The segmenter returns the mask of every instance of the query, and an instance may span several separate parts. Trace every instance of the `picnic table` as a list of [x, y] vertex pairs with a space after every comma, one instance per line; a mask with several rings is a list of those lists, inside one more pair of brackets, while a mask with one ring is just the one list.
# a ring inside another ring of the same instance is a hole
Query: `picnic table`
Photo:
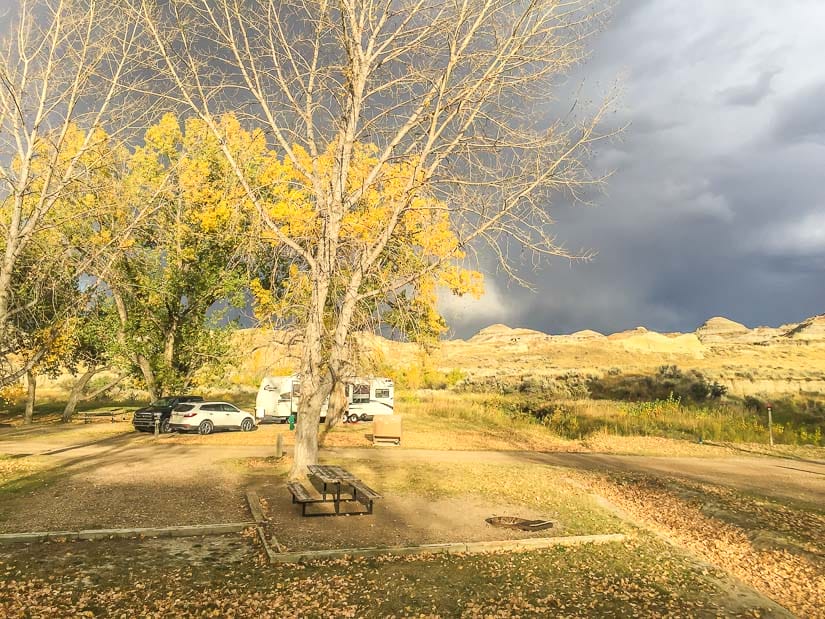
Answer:
[[116, 416], [120, 416], [122, 420], [126, 420], [128, 413], [129, 412], [119, 409], [109, 411], [87, 412], [82, 412], [84, 424], [92, 423], [94, 418], [99, 417], [109, 417], [112, 423], [116, 423]]
[[[373, 501], [382, 498], [380, 494], [367, 486], [364, 482], [342, 467], [329, 465], [309, 465], [308, 470], [308, 478], [322, 498], [316, 498], [299, 482], [295, 481], [289, 482], [287, 486], [292, 495], [292, 502], [302, 505], [302, 516], [349, 515], [368, 515], [373, 513]], [[307, 505], [333, 502], [334, 513], [325, 512], [307, 513]], [[341, 512], [341, 503], [357, 502], [364, 506], [365, 510]]]

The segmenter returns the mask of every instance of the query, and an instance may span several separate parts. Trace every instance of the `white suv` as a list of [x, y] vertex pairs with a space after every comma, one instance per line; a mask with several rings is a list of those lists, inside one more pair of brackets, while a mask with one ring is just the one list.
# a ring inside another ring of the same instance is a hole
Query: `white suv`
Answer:
[[246, 432], [257, 428], [253, 414], [242, 410], [229, 403], [209, 401], [211, 402], [192, 402], [180, 404], [173, 409], [170, 420], [170, 430], [182, 432], [196, 430], [203, 435], [211, 434], [215, 429], [234, 429]]

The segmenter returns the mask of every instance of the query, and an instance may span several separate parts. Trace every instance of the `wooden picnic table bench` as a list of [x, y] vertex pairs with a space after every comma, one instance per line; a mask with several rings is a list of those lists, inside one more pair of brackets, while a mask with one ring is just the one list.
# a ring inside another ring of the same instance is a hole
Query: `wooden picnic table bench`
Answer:
[[353, 499], [363, 504], [367, 509], [366, 514], [372, 514], [374, 501], [384, 497], [359, 480], [351, 484]]
[[[302, 505], [302, 517], [312, 516], [341, 515], [340, 506], [341, 502], [357, 502], [362, 504], [367, 510], [354, 512], [343, 512], [347, 515], [368, 515], [373, 513], [373, 502], [383, 496], [370, 488], [353, 474], [339, 466], [319, 465], [309, 465], [308, 470], [308, 477], [322, 498], [316, 498], [300, 482], [294, 481], [288, 483], [287, 487], [292, 495], [292, 502]], [[332, 502], [334, 506], [334, 513], [325, 512], [307, 513], [306, 505], [326, 502]], [[332, 497], [328, 501], [327, 496]]]
[[88, 412], [81, 413], [83, 414], [84, 424], [92, 423], [92, 419], [95, 417], [109, 417], [112, 423], [116, 422], [115, 418], [119, 415], [125, 417], [128, 413], [122, 410], [110, 410], [112, 411]]
[[287, 486], [292, 496], [292, 500], [293, 504], [300, 504], [302, 508], [302, 516], [305, 517], [312, 514], [306, 514], [306, 505], [324, 501], [321, 499], [314, 498], [304, 486], [299, 482], [293, 481], [288, 483]]

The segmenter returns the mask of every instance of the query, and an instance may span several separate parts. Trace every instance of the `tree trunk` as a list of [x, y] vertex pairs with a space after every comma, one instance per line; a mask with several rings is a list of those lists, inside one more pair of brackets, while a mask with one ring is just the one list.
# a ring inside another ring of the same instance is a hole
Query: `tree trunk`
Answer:
[[139, 367], [143, 375], [147, 390], [148, 390], [153, 401], [159, 399], [160, 395], [154, 373], [150, 363], [143, 355], [138, 355], [137, 359]]
[[[142, 355], [130, 351], [127, 353], [131, 362], [138, 366], [143, 375], [147, 390], [150, 394], [150, 398], [154, 401], [160, 396], [153, 371], [150, 362]], [[112, 295], [118, 315], [120, 324], [117, 335], [118, 341], [128, 352], [129, 349], [126, 336], [126, 328], [128, 321], [128, 315], [126, 306], [120, 293], [116, 288], [110, 285]]]
[[[16, 198], [10, 222], [5, 240], [5, 249], [0, 267], [0, 333], [4, 333], [9, 320], [10, 302], [12, 292], [11, 287], [12, 276], [19, 250], [18, 245], [21, 206]], [[27, 169], [29, 164], [23, 162]]]
[[93, 367], [88, 369], [74, 385], [71, 390], [61, 418], [61, 422], [66, 423], [70, 422], [75, 412], [76, 407], [81, 398], [86, 387], [90, 381], [98, 372], [97, 368]]
[[178, 322], [178, 316], [174, 315], [172, 317], [172, 323], [169, 327], [165, 337], [164, 346], [164, 360], [168, 368], [172, 368], [174, 359], [175, 345]]
[[306, 475], [306, 467], [317, 463], [318, 457], [318, 435], [321, 410], [329, 392], [328, 387], [324, 389], [324, 384], [329, 382], [321, 380], [317, 368], [310, 374], [303, 372], [301, 379], [301, 395], [298, 410], [296, 428], [295, 446], [293, 454], [293, 465], [289, 475], [292, 480]]
[[321, 410], [330, 392], [330, 381], [323, 375], [326, 371], [322, 364], [322, 332], [323, 324], [320, 315], [316, 315], [316, 320], [310, 319], [306, 326], [301, 374], [300, 400], [298, 408], [293, 464], [290, 474], [290, 480], [306, 476], [306, 467], [317, 463], [318, 449], [318, 434]]
[[326, 425], [329, 430], [342, 420], [347, 411], [347, 406], [346, 383], [340, 379], [335, 382], [330, 395], [329, 404], [326, 419]]
[[91, 400], [113, 387], [122, 381], [126, 376], [121, 374], [111, 381], [105, 385], [101, 387], [89, 394], [84, 395], [81, 399], [84, 400]]
[[37, 381], [35, 373], [31, 370], [26, 373], [27, 383], [27, 396], [23, 421], [24, 425], [31, 425], [33, 420], [33, 416], [36, 393], [36, 383]]
[[347, 411], [347, 405], [348, 403], [346, 391], [347, 384], [342, 380], [337, 380], [332, 388], [329, 400], [329, 404], [326, 417], [325, 427], [319, 439], [319, 446], [323, 447], [325, 439], [329, 433], [344, 417]]

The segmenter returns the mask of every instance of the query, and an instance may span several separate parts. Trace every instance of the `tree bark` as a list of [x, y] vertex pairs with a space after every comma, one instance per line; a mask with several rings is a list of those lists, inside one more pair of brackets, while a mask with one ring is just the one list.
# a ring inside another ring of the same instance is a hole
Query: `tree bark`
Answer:
[[131, 362], [139, 367], [143, 375], [147, 390], [150, 394], [152, 400], [158, 399], [160, 395], [151, 365], [148, 360], [141, 354], [129, 351], [126, 335], [126, 328], [128, 321], [128, 315], [126, 306], [122, 296], [118, 290], [110, 283], [110, 287], [117, 311], [120, 324], [117, 335], [119, 343], [128, 351], [127, 354]]
[[15, 256], [11, 250], [11, 246], [8, 246], [4, 255], [2, 265], [0, 265], [0, 332], [4, 332], [8, 320], [9, 306], [9, 300], [11, 292], [11, 279]]
[[61, 422], [66, 423], [70, 422], [75, 412], [76, 407], [81, 398], [86, 387], [90, 381], [98, 372], [98, 368], [92, 367], [86, 371], [74, 385], [71, 390], [61, 418]]
[[31, 425], [33, 420], [34, 407], [36, 395], [36, 383], [37, 381], [36, 376], [33, 371], [29, 370], [26, 374], [27, 382], [27, 396], [23, 421], [24, 425]]
[[171, 368], [174, 360], [175, 346], [178, 324], [179, 317], [173, 313], [171, 323], [166, 334], [164, 344], [164, 357], [167, 367]]
[[338, 379], [334, 384], [331, 393], [329, 401], [329, 406], [326, 418], [326, 425], [329, 430], [342, 420], [347, 411], [347, 405], [346, 384], [342, 379]]
[[326, 371], [322, 364], [322, 344], [323, 322], [319, 311], [315, 316], [310, 318], [305, 329], [305, 334], [301, 376], [301, 392], [297, 418], [295, 444], [293, 455], [293, 464], [290, 474], [290, 479], [297, 479], [306, 475], [306, 467], [317, 463], [318, 451], [318, 435], [321, 409], [330, 392], [331, 386], [330, 381], [322, 374]]
[[346, 390], [347, 384], [342, 380], [338, 378], [333, 385], [329, 399], [329, 404], [326, 417], [325, 427], [319, 439], [319, 446], [323, 448], [326, 437], [333, 428], [340, 423], [347, 411], [347, 403], [348, 405]]
[[143, 375], [146, 386], [151, 398], [153, 401], [159, 398], [161, 394], [160, 394], [152, 367], [148, 360], [142, 355], [137, 355], [136, 358], [139, 367]]

